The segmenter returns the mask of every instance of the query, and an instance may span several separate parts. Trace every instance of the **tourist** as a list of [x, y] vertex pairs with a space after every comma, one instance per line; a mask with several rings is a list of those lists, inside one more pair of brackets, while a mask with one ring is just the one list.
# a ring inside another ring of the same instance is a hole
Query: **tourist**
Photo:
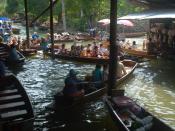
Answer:
[[42, 50], [43, 50], [43, 55], [45, 59], [46, 57], [46, 53], [48, 49], [48, 43], [45, 38], [43, 38], [42, 36], [40, 45]]
[[32, 35], [32, 39], [35, 40], [39, 39], [39, 34], [38, 36], [37, 32], [34, 32]]
[[17, 39], [16, 37], [12, 37], [12, 38], [9, 44], [8, 44], [10, 48], [9, 53], [9, 60], [14, 61], [18, 60], [19, 58], [19, 56], [16, 49], [17, 44], [18, 46]]
[[66, 96], [71, 97], [83, 96], [84, 94], [84, 89], [80, 89], [79, 91], [79, 86], [81, 82], [82, 81], [78, 79], [77, 76], [77, 72], [75, 70], [71, 69], [65, 80], [65, 86], [63, 90], [63, 94]]
[[96, 88], [101, 88], [103, 79], [103, 72], [101, 70], [101, 65], [97, 64], [94, 71], [92, 73], [92, 81], [95, 82], [96, 82], [95, 85]]

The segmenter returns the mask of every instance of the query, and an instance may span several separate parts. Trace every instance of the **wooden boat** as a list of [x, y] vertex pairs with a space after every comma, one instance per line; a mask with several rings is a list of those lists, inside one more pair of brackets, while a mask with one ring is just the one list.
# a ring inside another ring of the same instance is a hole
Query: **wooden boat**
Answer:
[[136, 49], [122, 48], [123, 51], [128, 54], [134, 56], [143, 57], [144, 58], [155, 59], [156, 57], [157, 56], [153, 54], [149, 54], [147, 51]]
[[[59, 58], [60, 59], [74, 61], [78, 62], [91, 63], [92, 63], [107, 64], [109, 60], [108, 58], [104, 58], [90, 57], [81, 57], [75, 56], [65, 55], [59, 54], [55, 54], [55, 58]], [[48, 53], [49, 56], [51, 56], [51, 53]]]
[[126, 37], [125, 38], [139, 37], [143, 36], [147, 33], [145, 32], [136, 32], [130, 33], [124, 32], [126, 33], [119, 33], [119, 35], [122, 34]]
[[20, 51], [24, 56], [28, 56], [35, 55], [37, 54], [37, 50], [35, 49], [26, 49], [24, 50], [20, 50]]
[[65, 97], [62, 92], [57, 93], [55, 96], [54, 102], [47, 106], [46, 108], [49, 109], [58, 111], [58, 110], [60, 111], [69, 110], [76, 107], [76, 106], [84, 103], [87, 102], [94, 100], [102, 96], [106, 93], [107, 89], [106, 86], [101, 87], [100, 89], [96, 89], [94, 86], [94, 88], [90, 88], [90, 90], [86, 90], [88, 89], [86, 87], [85, 95], [81, 97]]
[[108, 98], [104, 98], [105, 103], [112, 118], [115, 124], [119, 131], [174, 131], [172, 128], [167, 125], [140, 106], [133, 101], [132, 99], [125, 96], [124, 95], [124, 94], [120, 92], [119, 94], [118, 92], [116, 97]]
[[0, 121], [0, 131], [33, 131], [33, 127], [34, 115], [31, 103], [30, 102], [29, 98], [24, 88], [17, 78], [13, 75], [12, 74], [1, 78], [0, 79]]
[[[81, 97], [77, 97], [73, 99], [72, 97], [70, 98], [64, 96], [62, 92], [59, 92], [55, 97], [55, 98], [54, 102], [47, 107], [48, 109], [57, 110], [62, 110], [71, 109], [77, 105], [94, 100], [104, 95], [107, 91], [107, 86], [105, 84], [108, 81], [104, 82], [104, 84], [100, 89], [96, 89], [93, 84], [97, 82], [89, 82], [89, 81], [84, 83], [86, 86], [87, 84], [89, 85], [84, 88], [85, 90], [85, 95]], [[117, 84], [116, 82], [117, 85], [121, 84], [125, 80], [132, 74], [135, 69], [137, 65], [137, 63], [133, 61], [127, 60], [126, 60], [122, 63], [126, 66], [127, 72], [128, 73], [121, 78], [116, 80]]]
[[127, 74], [122, 77], [118, 79], [117, 78], [116, 84], [119, 85], [120, 84], [127, 79], [129, 78], [127, 77], [131, 77], [130, 76], [134, 71], [138, 64], [137, 62], [130, 60], [123, 60], [122, 62], [125, 67]]

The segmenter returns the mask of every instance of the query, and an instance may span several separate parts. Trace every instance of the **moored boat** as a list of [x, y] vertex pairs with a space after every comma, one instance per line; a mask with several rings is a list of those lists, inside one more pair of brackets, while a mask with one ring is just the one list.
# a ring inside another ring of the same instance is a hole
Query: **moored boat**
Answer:
[[137, 104], [131, 98], [124, 96], [124, 94], [120, 92], [121, 93], [117, 93], [117, 96], [110, 98], [108, 97], [104, 98], [105, 103], [112, 118], [115, 124], [119, 131], [159, 131], [174, 131], [173, 129], [157, 118], [143, 108], [141, 107]]
[[35, 55], [37, 54], [37, 50], [35, 49], [23, 49], [25, 50], [20, 50], [20, 51], [24, 56], [28, 56]]
[[122, 48], [123, 51], [128, 54], [134, 56], [143, 57], [144, 58], [155, 59], [156, 57], [157, 56], [153, 54], [149, 54], [147, 51], [136, 49]]
[[[55, 54], [55, 58], [59, 58], [60, 59], [74, 61], [78, 62], [91, 63], [92, 63], [107, 64], [109, 60], [108, 58], [104, 58], [90, 57], [83, 57], [75, 56], [65, 55], [59, 54]], [[51, 53], [48, 53], [49, 56], [51, 56]]]
[[13, 75], [12, 74], [4, 77], [2, 77], [0, 79], [0, 121], [0, 131], [32, 131], [33, 129], [33, 124], [34, 116], [33, 109], [28, 96], [24, 88], [17, 78]]
[[53, 110], [57, 110], [55, 111], [61, 110], [61, 111], [65, 110], [69, 110], [76, 107], [76, 106], [84, 103], [87, 102], [94, 100], [102, 96], [106, 93], [107, 89], [105, 85], [100, 88], [98, 89], [94, 88], [96, 87], [89, 88], [88, 86], [88, 91], [86, 87], [85, 91], [85, 95], [80, 97], [68, 97], [64, 96], [62, 92], [58, 92], [55, 96], [54, 102], [53, 102], [45, 108], [47, 108]]

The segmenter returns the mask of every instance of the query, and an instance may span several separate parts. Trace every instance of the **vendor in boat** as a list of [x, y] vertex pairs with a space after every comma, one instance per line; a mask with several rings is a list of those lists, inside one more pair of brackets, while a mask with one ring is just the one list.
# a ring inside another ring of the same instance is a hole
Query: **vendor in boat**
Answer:
[[9, 55], [9, 60], [11, 61], [15, 61], [19, 59], [19, 55], [17, 53], [16, 46], [18, 45], [17, 40], [17, 38], [16, 37], [12, 37], [12, 39], [11, 39], [9, 44], [8, 42], [9, 48], [10, 46]]
[[126, 70], [122, 62], [121, 62], [119, 57], [118, 57], [117, 70], [117, 79], [118, 79], [122, 77], [127, 74]]
[[78, 87], [79, 89], [79, 85], [81, 81], [81, 79], [80, 81], [77, 77], [77, 72], [75, 70], [71, 69], [69, 72], [69, 73], [66, 78], [65, 81], [65, 86], [63, 90], [63, 94], [66, 96], [70, 97], [83, 96], [84, 94], [84, 89], [80, 89], [79, 91]]

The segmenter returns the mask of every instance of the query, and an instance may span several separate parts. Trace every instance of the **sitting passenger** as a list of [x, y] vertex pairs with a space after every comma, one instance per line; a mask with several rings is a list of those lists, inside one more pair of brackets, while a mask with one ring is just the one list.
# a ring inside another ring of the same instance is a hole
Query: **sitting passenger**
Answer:
[[133, 41], [132, 46], [129, 47], [132, 49], [136, 49], [137, 48], [136, 41]]
[[15, 38], [14, 36], [8, 45], [10, 46], [9, 55], [9, 60], [14, 61], [18, 60], [19, 58], [19, 56], [17, 52], [16, 47], [18, 45], [17, 40], [16, 36]]
[[76, 75], [77, 75], [77, 71], [76, 73], [72, 68], [69, 72], [69, 73], [65, 80], [65, 86], [63, 90], [63, 94], [66, 96], [74, 97], [77, 96], [82, 96], [84, 95], [84, 91], [83, 89], [79, 90], [78, 87], [79, 87], [78, 85], [80, 84], [81, 80], [78, 79]]
[[95, 85], [96, 88], [100, 88], [102, 85], [103, 78], [103, 74], [101, 70], [101, 65], [99, 65], [97, 64], [95, 69], [92, 73], [92, 80], [93, 82], [97, 82]]
[[124, 66], [122, 62], [118, 61], [120, 60], [118, 57], [117, 70], [117, 79], [122, 77], [127, 74], [127, 73]]

